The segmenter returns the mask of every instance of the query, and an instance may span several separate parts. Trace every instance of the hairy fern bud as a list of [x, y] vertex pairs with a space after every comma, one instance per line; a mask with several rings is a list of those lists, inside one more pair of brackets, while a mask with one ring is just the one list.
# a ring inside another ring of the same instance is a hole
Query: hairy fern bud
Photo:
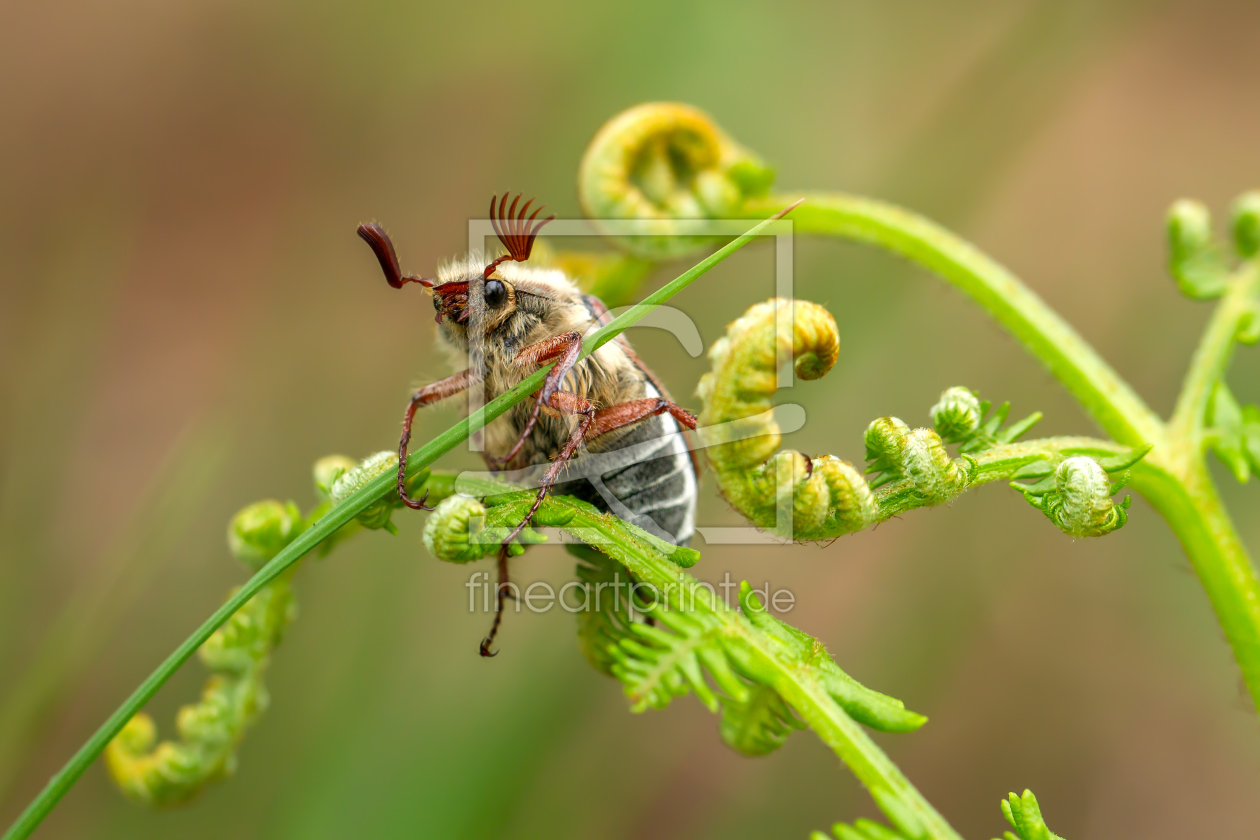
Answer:
[[230, 520], [227, 536], [230, 552], [253, 571], [257, 571], [275, 556], [305, 529], [306, 525], [304, 518], [295, 503], [266, 500], [248, 506], [240, 511]]
[[1111, 482], [1097, 461], [1087, 456], [1075, 456], [1067, 459], [1056, 469], [1056, 483], [1061, 499], [1055, 520], [1061, 529], [1074, 536], [1101, 536], [1122, 526], [1125, 517], [1124, 510], [1116, 506], [1111, 499]]
[[476, 498], [463, 494], [455, 494], [444, 499], [429, 516], [423, 532], [423, 544], [436, 559], [461, 564], [481, 559], [497, 550], [499, 544], [493, 540], [483, 542], [478, 540], [486, 514], [486, 507]]
[[1251, 191], [1238, 197], [1231, 207], [1233, 241], [1238, 254], [1245, 259], [1250, 259], [1260, 253], [1260, 191]]
[[1023, 493], [1029, 502], [1039, 509], [1064, 532], [1074, 537], [1095, 537], [1105, 535], [1122, 527], [1127, 521], [1127, 512], [1131, 499], [1127, 497], [1117, 505], [1110, 497], [1124, 485], [1125, 479], [1113, 485], [1100, 463], [1089, 456], [1079, 455], [1067, 458], [1058, 464], [1051, 475], [1032, 485], [1012, 485]]
[[[339, 504], [376, 478], [383, 474], [396, 472], [398, 467], [398, 454], [391, 451], [382, 451], [368, 457], [357, 466], [343, 473], [333, 481], [330, 492], [330, 497], [333, 504]], [[357, 521], [367, 529], [383, 529], [396, 534], [396, 528], [391, 521], [391, 516], [398, 503], [396, 494], [391, 494], [373, 503], [357, 516]]]
[[941, 438], [948, 443], [958, 443], [974, 433], [979, 427], [984, 415], [979, 398], [970, 390], [964, 387], [951, 387], [942, 393], [940, 399], [931, 409], [930, 413], [934, 428]]
[[1193, 299], [1212, 299], [1223, 293], [1228, 282], [1228, 267], [1219, 248], [1213, 239], [1210, 214], [1206, 206], [1199, 202], [1188, 199], [1181, 199], [1174, 203], [1168, 213], [1166, 230], [1169, 250], [1169, 269], [1183, 294]]
[[1212, 244], [1211, 217], [1209, 209], [1201, 202], [1191, 199], [1178, 199], [1169, 209], [1167, 219], [1167, 233], [1170, 247], [1177, 256], [1188, 256], [1206, 249]]
[[884, 417], [871, 421], [864, 433], [864, 440], [866, 457], [871, 472], [890, 472], [893, 479], [902, 477], [899, 467], [911, 430], [905, 422], [895, 417]]
[[333, 486], [337, 479], [355, 468], [356, 463], [352, 458], [342, 455], [330, 455], [319, 459], [313, 466], [313, 479], [316, 491], [321, 500], [327, 501], [331, 499]]
[[967, 488], [968, 480], [966, 470], [950, 458], [939, 435], [934, 431], [926, 429], [911, 430], [903, 421], [894, 417], [884, 417], [871, 422], [865, 434], [866, 452], [869, 461], [868, 472], [883, 473], [876, 484], [881, 485], [900, 479], [908, 482], [913, 493], [922, 504], [930, 506], [946, 502]]

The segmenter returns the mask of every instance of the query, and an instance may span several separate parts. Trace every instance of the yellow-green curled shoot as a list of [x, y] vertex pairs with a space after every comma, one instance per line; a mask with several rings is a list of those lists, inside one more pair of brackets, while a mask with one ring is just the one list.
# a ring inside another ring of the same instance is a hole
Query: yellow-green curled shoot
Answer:
[[[777, 452], [781, 439], [780, 428], [774, 418], [772, 399], [778, 386], [778, 372], [783, 363], [793, 361], [797, 376], [803, 379], [819, 379], [835, 364], [839, 353], [839, 338], [834, 319], [822, 306], [805, 301], [775, 299], [756, 305], [729, 326], [725, 337], [714, 343], [709, 354], [712, 371], [703, 376], [696, 391], [704, 404], [699, 419], [707, 452], [721, 490], [728, 501], [756, 526], [798, 540], [821, 540], [858, 530], [873, 521], [878, 509], [868, 484], [851, 464], [830, 456], [808, 459], [797, 451]], [[790, 510], [791, 532], [783, 533], [784, 513]]]

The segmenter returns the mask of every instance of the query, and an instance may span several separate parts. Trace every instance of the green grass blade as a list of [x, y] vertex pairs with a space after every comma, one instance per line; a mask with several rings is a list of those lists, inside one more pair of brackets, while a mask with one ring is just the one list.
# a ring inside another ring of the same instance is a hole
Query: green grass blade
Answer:
[[229, 437], [216, 421], [195, 421], [170, 449], [165, 460], [120, 529], [93, 562], [94, 572], [82, 578], [39, 643], [28, 669], [7, 685], [8, 695], [0, 705], [0, 802], [4, 802], [24, 760], [26, 750], [48, 725], [49, 711], [65, 701], [64, 693], [76, 674], [88, 665], [100, 647], [108, 642], [120, 618], [132, 609], [162, 560], [174, 551], [218, 477]]

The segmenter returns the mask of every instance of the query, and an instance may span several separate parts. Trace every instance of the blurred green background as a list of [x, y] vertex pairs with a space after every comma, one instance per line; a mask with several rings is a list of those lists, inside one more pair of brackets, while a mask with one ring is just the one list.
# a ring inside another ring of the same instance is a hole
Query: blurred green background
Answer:
[[[693, 102], [778, 167], [780, 188], [849, 189], [908, 204], [951, 226], [1012, 268], [1081, 330], [1161, 412], [1167, 412], [1208, 308], [1182, 300], [1163, 271], [1162, 213], [1175, 197], [1198, 196], [1217, 210], [1260, 181], [1260, 7], [1240, 2], [1121, 2], [453, 4], [119, 0], [113, 3], [8, 3], [0, 6], [0, 702], [0, 825], [5, 825], [136, 684], [246, 577], [224, 549], [224, 523], [244, 503], [273, 496], [311, 505], [310, 463], [331, 451], [360, 456], [393, 446], [408, 387], [445, 374], [425, 296], [388, 290], [354, 226], [375, 217], [392, 230], [406, 270], [423, 271], [465, 247], [467, 222], [505, 187], [536, 195], [564, 217], [579, 215], [573, 179], [584, 147], [602, 121], [642, 100]], [[508, 615], [497, 660], [475, 655], [487, 617], [466, 611], [466, 570], [433, 562], [420, 546], [421, 517], [398, 516], [401, 535], [366, 534], [299, 574], [300, 615], [270, 670], [273, 707], [244, 742], [238, 774], [181, 811], [153, 814], [123, 800], [95, 766], [46, 822], [38, 837], [790, 838], [875, 809], [831, 753], [806, 732], [769, 757], [748, 760], [721, 745], [714, 720], [690, 697], [661, 712], [630, 716], [618, 685], [584, 664], [568, 613]], [[996, 803], [1009, 790], [1035, 789], [1055, 831], [1070, 838], [1251, 836], [1260, 814], [1260, 730], [1204, 596], [1166, 526], [1139, 500], [1128, 528], [1102, 541], [1070, 541], [1016, 495], [997, 486], [820, 548], [704, 547], [701, 577], [741, 576], [798, 593], [791, 621], [823, 639], [850, 674], [932, 718], [922, 732], [878, 740], [964, 836], [987, 838], [1004, 828]], [[1091, 423], [1027, 355], [949, 287], [880, 255], [835, 242], [797, 241], [796, 293], [830, 306], [843, 334], [842, 360], [828, 379], [793, 391], [812, 419], [790, 444], [859, 460], [864, 424], [889, 413], [920, 424], [941, 389], [959, 383], [1046, 415], [1045, 433], [1091, 433]], [[676, 299], [710, 343], [747, 306], [772, 294], [770, 249], [748, 248]], [[685, 405], [704, 364], [654, 330], [636, 344]], [[195, 697], [205, 673], [192, 662], [150, 704], [167, 735], [177, 706]], [[1260, 547], [1255, 489], [1220, 480], [1248, 544]], [[553, 547], [516, 564], [523, 579], [567, 580], [572, 560]], [[1232, 375], [1240, 399], [1260, 398], [1258, 353], [1243, 350]], [[704, 523], [735, 523], [709, 483], [702, 489]], [[420, 438], [457, 418], [449, 408], [423, 416]]]

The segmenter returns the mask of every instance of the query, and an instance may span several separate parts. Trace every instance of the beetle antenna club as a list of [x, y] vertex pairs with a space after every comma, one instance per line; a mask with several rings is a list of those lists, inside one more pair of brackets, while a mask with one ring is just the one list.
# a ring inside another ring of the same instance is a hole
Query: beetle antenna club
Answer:
[[[543, 225], [555, 219], [554, 214], [536, 222], [535, 221], [543, 208], [541, 204], [530, 217], [525, 218], [534, 199], [528, 200], [518, 213], [516, 207], [523, 194], [519, 193], [508, 208], [507, 201], [509, 193], [505, 192], [501, 200], [497, 196], [492, 196], [490, 208], [490, 220], [496, 234], [508, 251], [508, 254], [498, 257], [486, 266], [483, 273], [483, 279], [489, 279], [499, 264], [508, 260], [523, 262], [529, 258], [535, 240]], [[496, 211], [496, 199], [498, 206]]]
[[418, 283], [430, 291], [435, 283], [431, 280], [412, 275], [403, 276], [393, 243], [382, 227], [376, 222], [359, 224], [357, 230], [358, 234], [371, 248], [377, 258], [389, 285], [396, 289], [400, 289], [408, 282]]

